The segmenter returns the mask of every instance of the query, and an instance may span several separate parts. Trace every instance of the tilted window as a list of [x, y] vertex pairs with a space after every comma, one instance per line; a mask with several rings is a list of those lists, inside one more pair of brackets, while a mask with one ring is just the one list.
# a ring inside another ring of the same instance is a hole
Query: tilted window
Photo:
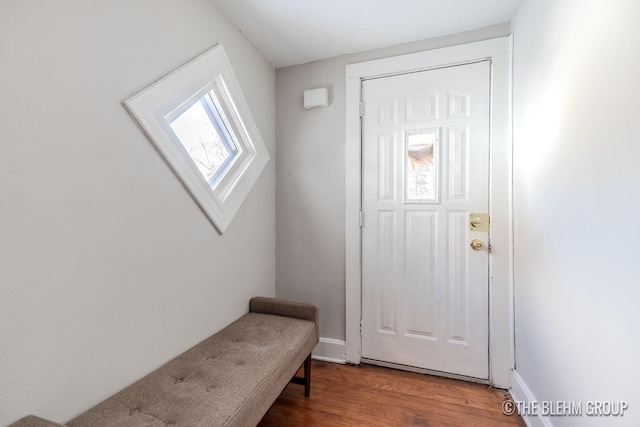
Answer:
[[126, 101], [124, 105], [139, 124], [201, 208], [220, 233], [226, 230], [269, 159], [268, 154], [222, 46], [218, 45]]

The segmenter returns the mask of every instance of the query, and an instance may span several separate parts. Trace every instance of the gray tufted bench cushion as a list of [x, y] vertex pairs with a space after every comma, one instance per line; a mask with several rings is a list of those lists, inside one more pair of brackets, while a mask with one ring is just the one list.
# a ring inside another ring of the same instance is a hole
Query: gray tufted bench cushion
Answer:
[[[307, 394], [311, 351], [319, 341], [317, 306], [269, 298], [258, 297], [250, 301], [250, 312], [216, 334], [198, 344], [143, 378], [72, 420], [66, 425], [73, 427], [146, 426], [255, 426], [267, 411], [304, 362], [307, 382]], [[23, 427], [58, 425], [35, 417], [27, 417], [14, 425]]]

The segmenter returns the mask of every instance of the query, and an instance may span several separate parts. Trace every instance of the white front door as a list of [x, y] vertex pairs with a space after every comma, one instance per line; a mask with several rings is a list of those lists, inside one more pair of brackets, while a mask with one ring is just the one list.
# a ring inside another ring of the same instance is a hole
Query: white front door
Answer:
[[[363, 81], [362, 157], [362, 208], [364, 215], [362, 234], [362, 358], [484, 379], [488, 379], [488, 307], [489, 231], [477, 231], [487, 225], [484, 217], [475, 214], [488, 214], [489, 198], [489, 125], [490, 61], [475, 63]], [[484, 243], [484, 247], [471, 249], [472, 241]]]

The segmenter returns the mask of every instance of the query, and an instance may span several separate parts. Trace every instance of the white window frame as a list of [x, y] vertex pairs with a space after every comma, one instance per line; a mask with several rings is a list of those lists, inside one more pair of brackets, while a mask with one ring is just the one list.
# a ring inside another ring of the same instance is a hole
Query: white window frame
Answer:
[[[218, 45], [122, 103], [131, 115], [138, 122], [148, 138], [152, 142], [198, 205], [220, 234], [225, 232], [267, 163], [269, 156], [223, 47]], [[206, 181], [170, 127], [171, 121], [209, 92], [213, 92], [217, 101], [216, 108], [220, 108], [228, 131], [239, 150], [226, 171], [212, 184]]]

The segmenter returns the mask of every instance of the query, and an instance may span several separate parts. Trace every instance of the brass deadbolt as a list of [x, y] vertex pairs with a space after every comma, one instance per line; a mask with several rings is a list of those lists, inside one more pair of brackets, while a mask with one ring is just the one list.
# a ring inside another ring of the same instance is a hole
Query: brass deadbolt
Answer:
[[489, 232], [489, 225], [490, 219], [489, 214], [485, 213], [470, 213], [469, 218], [469, 229], [472, 231]]

